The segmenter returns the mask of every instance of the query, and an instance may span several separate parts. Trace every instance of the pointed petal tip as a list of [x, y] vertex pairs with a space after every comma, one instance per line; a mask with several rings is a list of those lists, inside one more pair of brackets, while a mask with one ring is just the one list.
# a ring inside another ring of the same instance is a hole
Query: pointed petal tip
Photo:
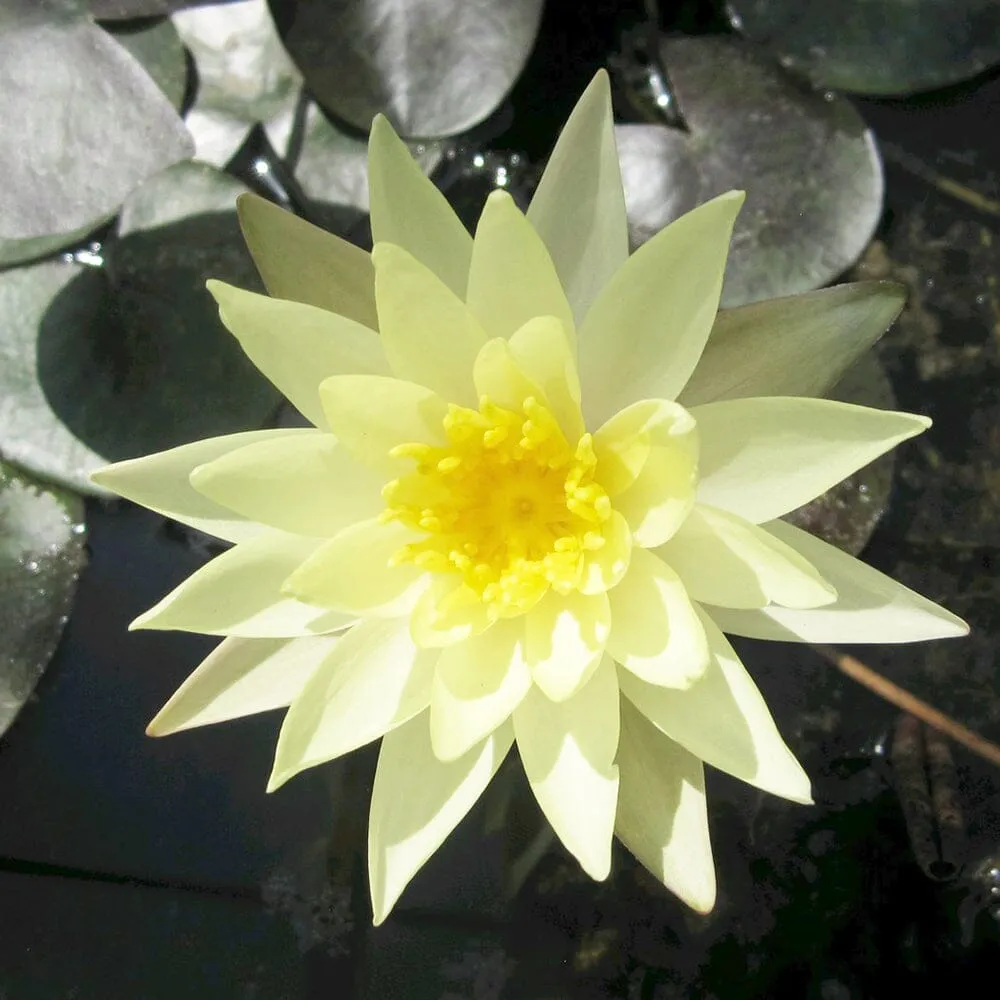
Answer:
[[265, 791], [267, 794], [271, 794], [278, 790], [292, 778], [298, 772], [287, 770], [279, 771], [276, 767], [269, 776]]
[[163, 726], [160, 720], [160, 713], [150, 721], [144, 731], [146, 737], [159, 738], [168, 735], [173, 731]]

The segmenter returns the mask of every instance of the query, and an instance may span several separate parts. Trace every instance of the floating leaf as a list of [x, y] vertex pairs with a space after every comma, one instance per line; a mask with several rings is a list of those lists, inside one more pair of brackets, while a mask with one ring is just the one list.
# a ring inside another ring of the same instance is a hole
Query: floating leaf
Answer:
[[848, 101], [809, 91], [744, 44], [723, 37], [663, 38], [660, 51], [678, 104], [689, 131], [658, 125], [624, 125], [616, 128], [633, 245], [639, 245], [679, 215], [731, 187], [747, 190], [747, 199], [735, 227], [722, 304], [728, 306], [805, 291], [826, 284], [856, 260], [870, 240], [881, 213], [883, 190], [881, 165], [871, 134]]
[[184, 47], [176, 28], [169, 19], [146, 20], [121, 24], [111, 23], [105, 29], [140, 63], [176, 110], [180, 111], [186, 93], [188, 72], [187, 58]]
[[84, 557], [83, 505], [77, 497], [49, 487], [42, 487], [0, 461], [0, 738], [5, 733], [34, 689], [56, 647], [68, 616]]
[[110, 20], [144, 18], [169, 14], [187, 7], [211, 4], [227, 4], [233, 0], [89, 0], [89, 7], [94, 18]]
[[243, 0], [221, 6], [207, 5], [179, 12], [172, 19], [184, 43], [192, 54], [198, 72], [198, 88], [194, 104], [185, 118], [195, 142], [197, 158], [220, 167], [226, 164], [244, 141], [251, 126], [259, 122], [271, 128], [290, 130], [301, 78], [285, 51], [277, 35], [265, 0]]
[[317, 100], [335, 116], [366, 132], [375, 114], [384, 112], [401, 136], [429, 138], [456, 135], [481, 122], [498, 107], [521, 72], [536, 38], [543, 0], [355, 0], [303, 0], [291, 5], [271, 1], [281, 37]]
[[816, 3], [809, 0], [732, 0], [727, 6], [731, 23], [751, 40], [771, 50], [787, 68], [803, 74], [819, 86], [872, 95], [902, 95], [937, 88], [970, 78], [1000, 62], [1000, 5], [994, 0], [844, 0], [834, 3]]
[[99, 27], [71, 0], [8, 0], [0, 9], [0, 120], [6, 137], [0, 148], [0, 239], [27, 239], [75, 232], [113, 213], [134, 188], [158, 170], [191, 155], [190, 137], [167, 99], [132, 56]]

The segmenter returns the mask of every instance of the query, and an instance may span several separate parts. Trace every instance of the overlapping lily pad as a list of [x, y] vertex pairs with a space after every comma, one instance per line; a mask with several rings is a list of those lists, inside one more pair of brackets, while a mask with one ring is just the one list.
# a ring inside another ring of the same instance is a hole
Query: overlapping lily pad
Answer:
[[78, 576], [84, 563], [83, 502], [68, 493], [39, 485], [0, 461], [0, 738], [6, 731], [32, 693], [59, 640], [70, 609]]
[[233, 0], [89, 0], [90, 9], [95, 18], [108, 20], [143, 18], [165, 15], [184, 8], [198, 5], [225, 4]]
[[732, 24], [751, 40], [769, 49], [785, 66], [807, 76], [819, 86], [875, 95], [902, 95], [941, 87], [976, 75], [1000, 62], [1000, 5], [994, 0], [844, 0], [834, 3], [818, 3], [813, 0], [730, 0], [727, 7]]
[[303, 0], [291, 5], [270, 0], [280, 35], [313, 94], [325, 108], [354, 127], [367, 131], [375, 114], [384, 112], [402, 136], [427, 138], [455, 135], [482, 121], [501, 103], [522, 70], [534, 43], [542, 10], [542, 0], [338, 0]]
[[168, 19], [163, 19], [121, 23], [111, 22], [104, 27], [143, 67], [178, 112], [183, 103], [187, 87], [188, 67], [184, 46], [174, 24]]
[[633, 245], [638, 245], [681, 214], [729, 188], [745, 188], [748, 198], [736, 224], [722, 304], [730, 306], [817, 288], [832, 280], [860, 256], [873, 234], [882, 210], [883, 176], [873, 137], [856, 111], [843, 99], [810, 91], [746, 44], [724, 37], [662, 38], [659, 53], [669, 72], [672, 89], [688, 130], [660, 125], [626, 125], [616, 127]]

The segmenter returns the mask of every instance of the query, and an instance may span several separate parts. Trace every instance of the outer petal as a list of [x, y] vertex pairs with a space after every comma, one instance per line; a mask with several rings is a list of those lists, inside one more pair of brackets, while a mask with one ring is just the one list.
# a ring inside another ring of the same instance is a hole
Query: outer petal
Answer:
[[819, 609], [795, 610], [773, 606], [756, 611], [739, 611], [714, 607], [705, 609], [724, 632], [756, 638], [823, 643], [901, 643], [960, 636], [969, 633], [968, 625], [958, 617], [849, 555], [784, 522], [774, 521], [765, 526], [770, 533], [800, 553], [837, 589], [838, 598], [835, 603]]
[[553, 316], [560, 321], [575, 351], [575, 328], [572, 314], [549, 253], [538, 234], [506, 191], [494, 191], [488, 197], [476, 230], [466, 300], [469, 308], [491, 337], [508, 338], [534, 317]]
[[693, 510], [677, 532], [657, 553], [680, 577], [692, 600], [734, 608], [761, 608], [772, 602], [786, 607], [813, 608], [832, 603], [836, 598], [836, 591], [806, 559], [762, 529], [731, 514], [699, 504]]
[[287, 597], [281, 591], [283, 582], [315, 549], [322, 541], [273, 531], [238, 545], [215, 558], [189, 577], [156, 605], [133, 621], [129, 629], [175, 630], [253, 638], [290, 638], [331, 632], [351, 624], [354, 618]]
[[351, 525], [320, 546], [287, 577], [283, 587], [284, 592], [315, 605], [348, 613], [393, 618], [410, 612], [427, 583], [427, 573], [412, 564], [394, 565], [393, 558], [398, 551], [415, 537], [414, 532], [397, 522], [382, 523], [376, 518]]
[[164, 736], [186, 729], [217, 723], [289, 706], [309, 678], [341, 640], [337, 634], [293, 639], [247, 639], [230, 637], [223, 640], [183, 683], [147, 727], [147, 736]]
[[726, 399], [763, 396], [822, 396], [858, 357], [865, 353], [894, 320], [905, 302], [905, 287], [892, 282], [868, 280], [761, 302], [719, 312], [699, 364], [678, 398], [686, 407]]
[[385, 479], [355, 461], [331, 434], [317, 430], [299, 430], [285, 436], [253, 443], [197, 467], [191, 474], [191, 483], [201, 494], [246, 517], [289, 532], [316, 537], [330, 537], [349, 525], [378, 515], [385, 506], [380, 493]]
[[525, 617], [525, 656], [535, 682], [548, 699], [559, 702], [571, 697], [587, 680], [598, 666], [603, 655], [612, 623], [608, 597], [605, 593], [585, 595], [576, 591], [564, 596], [551, 590]]
[[382, 923], [413, 876], [441, 844], [474, 804], [504, 759], [513, 741], [512, 727], [508, 724], [493, 733], [482, 743], [455, 761], [443, 764], [435, 756], [430, 742], [428, 718], [422, 715], [388, 734], [383, 741], [373, 788], [369, 826], [369, 876], [375, 925]]
[[165, 516], [228, 541], [237, 542], [247, 540], [268, 530], [261, 525], [249, 521], [194, 490], [189, 481], [190, 473], [199, 466], [251, 444], [293, 437], [296, 431], [282, 429], [247, 432], [205, 439], [157, 453], [107, 466], [94, 472], [91, 477], [95, 483]]
[[801, 803], [811, 803], [809, 778], [784, 742], [774, 723], [764, 699], [729, 643], [706, 614], [702, 618], [713, 657], [705, 676], [688, 690], [683, 692], [647, 684], [622, 669], [619, 675], [622, 694], [662, 732], [701, 760], [761, 789]]
[[383, 621], [364, 620], [344, 634], [338, 645], [306, 682], [291, 705], [280, 731], [268, 792], [275, 790], [296, 774], [361, 747], [426, 710], [429, 703], [436, 654], [417, 649], [410, 638], [405, 618]]
[[382, 114], [374, 118], [369, 141], [369, 176], [371, 227], [374, 243], [388, 242], [404, 248], [432, 271], [459, 296], [464, 298], [472, 251], [472, 238], [441, 193], [425, 175]]
[[699, 501], [736, 513], [755, 524], [774, 519], [808, 502], [893, 447], [928, 428], [931, 422], [927, 417], [827, 400], [776, 397], [732, 400], [696, 407], [691, 411], [697, 420], [701, 443]]
[[532, 791], [560, 839], [592, 878], [603, 880], [609, 875], [619, 780], [618, 769], [614, 764], [619, 742], [619, 707], [618, 686], [613, 663], [607, 657], [590, 679], [571, 698], [554, 704], [535, 688], [514, 713], [514, 728], [519, 751]]
[[331, 377], [321, 385], [321, 396], [329, 425], [340, 442], [362, 463], [389, 474], [398, 473], [399, 464], [388, 456], [397, 445], [416, 442], [444, 444], [443, 420], [447, 412], [447, 401], [426, 387], [392, 378], [360, 375]]
[[608, 420], [594, 435], [594, 446], [598, 461], [598, 478], [631, 528], [636, 543], [647, 548], [661, 544], [673, 535], [693, 506], [697, 481], [698, 439], [694, 419], [680, 405], [663, 400], [642, 400], [620, 411]]
[[474, 408], [478, 402], [472, 379], [473, 364], [480, 349], [486, 342], [486, 333], [461, 299], [430, 270], [401, 248], [388, 242], [375, 245], [372, 255], [376, 273], [375, 288], [382, 342], [393, 373], [398, 378], [418, 383], [436, 392], [449, 401]]
[[326, 427], [326, 419], [320, 402], [319, 387], [324, 378], [334, 375], [359, 374], [388, 375], [389, 369], [379, 338], [374, 331], [348, 318], [311, 306], [246, 291], [211, 279], [206, 286], [219, 305], [221, 319], [257, 368], [316, 426]]
[[615, 660], [649, 683], [685, 689], [701, 677], [709, 665], [709, 650], [703, 627], [678, 576], [656, 556], [646, 550], [634, 549], [629, 569], [621, 583], [609, 592], [612, 622], [606, 649]]
[[546, 245], [579, 326], [601, 289], [628, 257], [628, 233], [623, 188], [614, 136], [610, 84], [607, 73], [601, 69], [584, 92], [564, 126], [533, 197], [526, 216]]
[[618, 761], [621, 777], [615, 832], [624, 844], [646, 868], [683, 901], [698, 912], [707, 914], [713, 908], [716, 896], [716, 881], [708, 825], [703, 766], [699, 760], [653, 727], [627, 700], [622, 700], [622, 725]]
[[638, 249], [609, 281], [589, 311], [579, 333], [579, 356], [585, 415], [589, 427], [596, 427], [633, 400], [646, 397], [674, 399], [688, 380], [702, 352], [717, 311], [733, 224], [745, 196], [740, 192], [730, 192], [704, 204], [676, 220]]
[[531, 674], [523, 658], [523, 621], [519, 619], [499, 621], [488, 630], [461, 643], [444, 648], [438, 659], [431, 696], [430, 731], [433, 750], [439, 760], [450, 761], [462, 756], [507, 720], [531, 687]]
[[374, 297], [374, 274], [369, 255], [359, 248], [303, 220], [254, 194], [246, 193], [237, 198], [237, 211], [245, 240], [270, 296], [307, 304], [339, 314], [373, 329], [378, 329]]

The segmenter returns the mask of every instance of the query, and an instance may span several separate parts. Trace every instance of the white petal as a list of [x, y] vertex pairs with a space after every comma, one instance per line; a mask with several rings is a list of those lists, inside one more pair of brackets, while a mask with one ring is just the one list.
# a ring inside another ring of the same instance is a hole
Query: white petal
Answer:
[[426, 176], [383, 116], [376, 115], [370, 132], [368, 162], [372, 237], [375, 243], [387, 242], [402, 247], [433, 272], [459, 296], [464, 299], [472, 251], [472, 238], [443, 195]]
[[186, 729], [222, 722], [288, 706], [326, 657], [330, 655], [340, 639], [337, 634], [290, 639], [249, 639], [229, 637], [223, 640], [183, 683], [147, 727], [147, 736], [164, 736]]
[[700, 470], [698, 501], [731, 511], [755, 524], [774, 519], [808, 502], [893, 447], [928, 428], [931, 420], [922, 416], [827, 400], [778, 397], [731, 400], [696, 407], [691, 411], [697, 421], [700, 440]]
[[251, 444], [295, 436], [296, 431], [283, 429], [246, 432], [205, 439], [146, 456], [109, 465], [90, 474], [95, 483], [167, 517], [228, 541], [237, 542], [247, 540], [267, 531], [266, 527], [247, 520], [201, 494], [190, 485], [189, 476], [195, 468]]
[[611, 623], [608, 596], [603, 593], [588, 595], [575, 591], [565, 596], [551, 590], [525, 617], [525, 656], [535, 682], [547, 697], [555, 701], [562, 701], [574, 694], [596, 669], [603, 654]]
[[702, 352], [716, 314], [733, 224], [744, 197], [741, 192], [730, 192], [704, 204], [676, 220], [638, 249], [609, 281], [589, 311], [579, 331], [579, 362], [584, 411], [588, 427], [596, 427], [634, 400], [648, 398], [674, 400], [687, 381]]
[[604, 542], [600, 549], [585, 552], [583, 573], [579, 585], [579, 590], [584, 594], [596, 594], [606, 592], [618, 585], [627, 571], [631, 556], [632, 544], [632, 534], [625, 518], [616, 510], [612, 510], [609, 519], [600, 526], [600, 534]]
[[611, 630], [607, 643], [607, 650], [613, 658], [642, 679], [654, 684], [686, 689], [705, 673], [709, 660], [709, 651], [703, 627], [678, 576], [654, 554], [642, 549], [633, 549], [628, 571], [622, 581], [609, 592], [611, 612]]
[[430, 727], [432, 745], [436, 756], [443, 761], [453, 760], [461, 756], [506, 721], [531, 687], [531, 675], [523, 657], [523, 619], [506, 619], [498, 622], [486, 631], [463, 642], [446, 647], [441, 651], [437, 664], [431, 698]]
[[824, 607], [810, 610], [795, 610], [772, 606], [756, 611], [741, 611], [711, 607], [705, 609], [724, 632], [756, 638], [821, 643], [902, 643], [967, 635], [969, 626], [958, 617], [851, 556], [784, 522], [775, 521], [764, 525], [769, 532], [805, 557], [837, 589], [838, 601]]
[[320, 540], [273, 531], [240, 544], [218, 556], [189, 577], [156, 605], [134, 620], [129, 629], [175, 630], [252, 638], [291, 638], [335, 631], [352, 623], [356, 617], [301, 602], [285, 595], [281, 588], [286, 579], [321, 544]]
[[319, 395], [320, 382], [332, 375], [355, 374], [388, 375], [389, 369], [378, 335], [372, 330], [350, 319], [312, 306], [249, 292], [213, 279], [206, 286], [219, 305], [221, 319], [254, 364], [313, 425], [326, 428], [326, 421]]
[[472, 378], [473, 366], [477, 353], [487, 340], [486, 333], [464, 303], [431, 271], [403, 249], [392, 244], [380, 243], [375, 246], [372, 255], [376, 273], [375, 286], [382, 342], [393, 373], [397, 378], [417, 383], [435, 391], [450, 402], [474, 408], [479, 404]]
[[619, 675], [622, 694], [661, 731], [703, 761], [761, 789], [803, 804], [811, 804], [809, 779], [779, 733], [762, 695], [729, 643], [706, 614], [701, 617], [708, 637], [712, 658], [705, 676], [685, 692], [645, 683], [623, 669]]
[[619, 777], [614, 761], [618, 750], [619, 720], [618, 686], [613, 662], [607, 657], [587, 682], [567, 700], [552, 703], [540, 690], [534, 688], [514, 714], [514, 727], [520, 758], [537, 801], [562, 842], [592, 878], [602, 880], [609, 876]]
[[326, 762], [365, 745], [424, 711], [429, 704], [436, 654], [417, 649], [410, 638], [406, 619], [362, 621], [344, 634], [337, 646], [301, 689], [287, 713], [280, 732], [268, 791], [273, 791], [301, 771]]
[[614, 134], [609, 77], [602, 69], [584, 92], [564, 126], [531, 201], [527, 217], [546, 245], [579, 326], [602, 288], [628, 257], [628, 231], [622, 182]]
[[386, 507], [380, 493], [385, 479], [354, 460], [330, 433], [316, 430], [299, 430], [278, 438], [255, 442], [199, 466], [191, 473], [191, 483], [199, 493], [248, 518], [289, 532], [316, 537], [330, 537], [349, 525], [378, 515]]
[[484, 632], [492, 623], [486, 612], [486, 608], [478, 593], [462, 582], [461, 576], [447, 574], [431, 574], [430, 582], [417, 601], [411, 617], [411, 632], [417, 644], [425, 648], [440, 648], [463, 642]]
[[700, 913], [711, 912], [716, 899], [716, 880], [708, 825], [703, 766], [698, 759], [661, 733], [624, 699], [621, 706], [622, 722], [618, 762], [621, 779], [615, 832], [621, 841], [646, 868], [685, 903]]
[[443, 764], [434, 755], [430, 740], [428, 717], [424, 714], [388, 734], [383, 740], [374, 783], [369, 822], [369, 877], [375, 924], [382, 924], [408, 883], [475, 803], [504, 759], [513, 741], [512, 726], [506, 724], [457, 760]]
[[671, 540], [655, 551], [679, 576], [692, 600], [726, 607], [746, 609], [763, 607], [772, 602], [786, 607], [811, 608], [829, 604], [836, 599], [836, 591], [806, 559], [762, 529], [724, 511], [700, 504], [693, 509]]

